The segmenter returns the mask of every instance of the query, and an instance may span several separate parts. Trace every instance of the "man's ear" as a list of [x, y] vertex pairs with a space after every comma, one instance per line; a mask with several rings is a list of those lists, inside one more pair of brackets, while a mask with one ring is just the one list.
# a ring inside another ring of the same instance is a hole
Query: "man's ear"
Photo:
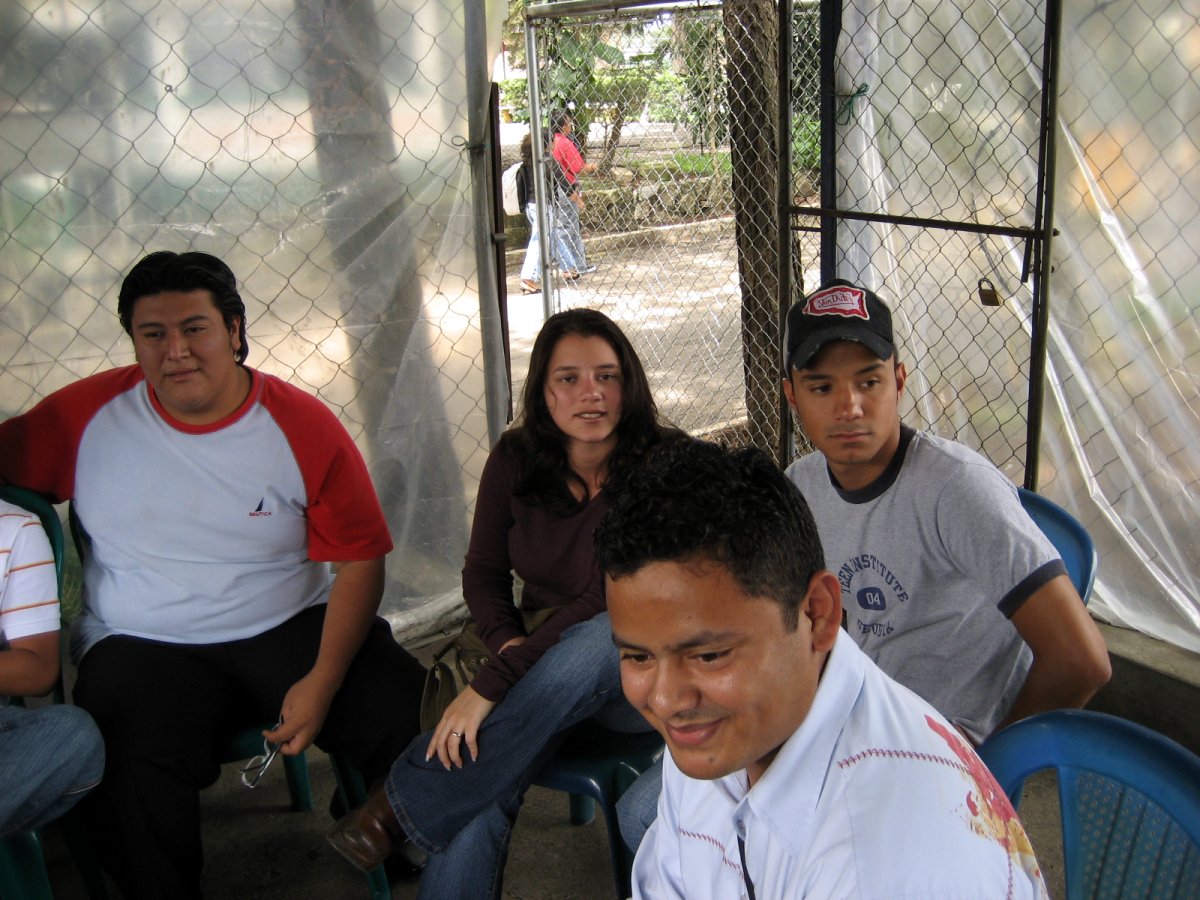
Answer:
[[783, 380], [783, 388], [786, 399], [790, 408], [798, 414], [796, 407], [794, 391], [791, 374], [790, 370]]
[[240, 352], [242, 345], [240, 334], [242, 329], [243, 317], [239, 316], [234, 316], [229, 328], [231, 342], [231, 346], [235, 356]]
[[818, 570], [810, 579], [808, 590], [801, 612], [808, 617], [812, 635], [813, 650], [825, 653], [833, 648], [842, 619], [841, 588], [836, 576], [828, 570]]
[[898, 397], [902, 396], [907, 379], [907, 372], [905, 364], [901, 362], [896, 362], [894, 369], [897, 388], [897, 393]]

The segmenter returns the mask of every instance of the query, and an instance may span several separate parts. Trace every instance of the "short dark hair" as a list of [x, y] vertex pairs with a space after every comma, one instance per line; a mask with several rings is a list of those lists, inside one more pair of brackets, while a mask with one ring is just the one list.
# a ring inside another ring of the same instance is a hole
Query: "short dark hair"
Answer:
[[550, 114], [549, 121], [551, 134], [556, 134], [562, 131], [568, 122], [572, 121], [571, 113], [567, 110], [562, 108], [556, 108]]
[[548, 508], [558, 507], [555, 499], [562, 493], [553, 481], [579, 476], [571, 474], [566, 461], [566, 436], [555, 423], [545, 400], [545, 389], [551, 358], [560, 340], [569, 335], [602, 338], [613, 350], [619, 363], [621, 375], [621, 415], [616, 428], [617, 444], [608, 463], [609, 478], [621, 474], [630, 462], [661, 437], [662, 427], [656, 404], [642, 363], [627, 337], [616, 323], [598, 310], [575, 308], [556, 313], [548, 318], [535, 339], [523, 389], [521, 409], [515, 425], [522, 445], [522, 473], [516, 489], [517, 494]]
[[118, 315], [124, 331], [132, 337], [132, 312], [137, 300], [169, 291], [188, 292], [201, 289], [209, 292], [227, 328], [232, 328], [236, 321], [240, 346], [235, 356], [237, 363], [243, 363], [248, 355], [248, 343], [245, 333], [245, 305], [237, 289], [236, 278], [228, 266], [217, 257], [201, 252], [156, 251], [146, 256], [133, 267], [122, 283], [118, 297]]
[[781, 605], [786, 628], [795, 629], [812, 574], [825, 567], [823, 552], [813, 517], [801, 493], [764, 452], [755, 448], [732, 451], [698, 440], [679, 440], [658, 445], [629, 475], [626, 489], [614, 499], [596, 535], [596, 553], [601, 568], [614, 580], [632, 574], [651, 562], [687, 562], [707, 559], [722, 565], [748, 595], [772, 599]]

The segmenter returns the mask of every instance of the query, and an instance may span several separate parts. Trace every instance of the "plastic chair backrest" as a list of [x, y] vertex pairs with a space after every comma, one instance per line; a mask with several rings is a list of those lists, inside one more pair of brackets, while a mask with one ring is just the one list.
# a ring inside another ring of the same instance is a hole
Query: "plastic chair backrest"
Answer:
[[1037, 493], [1018, 487], [1021, 502], [1026, 511], [1059, 552], [1066, 566], [1070, 578], [1084, 603], [1088, 602], [1094, 582], [1098, 559], [1094, 544], [1087, 530], [1070, 513], [1054, 502]]
[[1038, 771], [1054, 769], [1058, 778], [1067, 897], [1072, 898], [1113, 897], [1200, 898], [1200, 757], [1150, 729], [1110, 715], [1082, 710], [1061, 710], [1036, 715], [1005, 728], [985, 741], [977, 751], [1004, 790], [1016, 803], [1024, 780]]

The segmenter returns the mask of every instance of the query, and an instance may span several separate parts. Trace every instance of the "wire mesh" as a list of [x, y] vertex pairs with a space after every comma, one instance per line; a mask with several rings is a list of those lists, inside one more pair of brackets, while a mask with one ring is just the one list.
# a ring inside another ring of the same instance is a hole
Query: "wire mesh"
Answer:
[[[837, 222], [837, 259], [825, 264], [840, 277], [857, 278], [876, 289], [896, 312], [898, 348], [910, 371], [904, 420], [979, 449], [1018, 483], [1025, 477], [1031, 326], [1025, 313], [1031, 301], [1030, 254], [1040, 203], [1043, 122], [1041, 61], [1045, 35], [1045, 11], [1041, 4], [895, 4], [867, 2], [843, 10], [844, 38], [837, 49], [833, 122], [823, 122], [813, 86], [819, 76], [807, 52], [813, 8], [801, 5], [793, 13], [793, 181], [797, 206], [811, 206], [821, 153], [810, 146], [822, 125], [835, 131], [835, 172], [832, 206], [850, 216]], [[798, 214], [793, 224], [812, 228], [816, 220]]]
[[[529, 9], [539, 55], [532, 76], [539, 80], [541, 108], [530, 112], [548, 124], [552, 110], [569, 109], [583, 157], [598, 168], [579, 177], [584, 206], [580, 214], [587, 262], [598, 269], [574, 281], [563, 280], [561, 268], [552, 279], [555, 308], [588, 306], [604, 310], [625, 328], [645, 365], [662, 412], [680, 428], [734, 442], [774, 447], [771, 434], [747, 428], [747, 397], [763, 405], [749, 417], [778, 425], [778, 341], [774, 329], [747, 343], [740, 268], [774, 276], [774, 249], [738, 260], [729, 123], [748, 112], [729, 105], [738, 92], [727, 83], [730, 45], [742, 38], [727, 33], [720, 8], [693, 8], [664, 13], [608, 11], [602, 15], [542, 18]], [[770, 384], [749, 387], [746, 373], [752, 365], [770, 370]], [[746, 187], [773, 204], [773, 184]], [[509, 265], [509, 282], [515, 286], [516, 259]], [[526, 233], [517, 230], [511, 240], [521, 244]]]
[[397, 615], [437, 597], [456, 604], [469, 505], [488, 444], [471, 216], [458, 211], [471, 197], [462, 145], [469, 120], [461, 61], [465, 30], [459, 4], [301, 0], [23, 0], [0, 4], [0, 412], [9, 416], [81, 376], [133, 360], [115, 315], [117, 285], [134, 262], [152, 249], [203, 250], [224, 258], [238, 277], [246, 306], [251, 365], [315, 392], [337, 412], [368, 460], [398, 547], [389, 558], [388, 609]]

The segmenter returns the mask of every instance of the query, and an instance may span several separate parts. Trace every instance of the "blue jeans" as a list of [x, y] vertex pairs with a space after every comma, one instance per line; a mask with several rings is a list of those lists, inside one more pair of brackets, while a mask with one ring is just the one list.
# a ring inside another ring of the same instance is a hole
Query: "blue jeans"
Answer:
[[75, 706], [54, 705], [33, 709], [0, 705], [0, 836], [19, 830], [38, 827], [62, 815], [100, 781], [104, 770], [104, 746], [98, 729], [87, 712]]
[[662, 784], [662, 760], [659, 759], [639, 777], [620, 798], [617, 803], [617, 814], [619, 826], [623, 839], [630, 850], [636, 853], [645, 834], [656, 818], [658, 802]]
[[578, 271], [582, 272], [587, 266], [586, 252], [583, 241], [578, 207], [573, 201], [564, 196], [559, 199], [558, 205], [559, 221], [573, 266]]
[[431, 854], [421, 880], [420, 896], [448, 900], [471, 897], [498, 898], [509, 838], [525, 790], [556, 749], [556, 735], [591, 715], [615, 730], [644, 731], [650, 727], [624, 700], [620, 685], [618, 654], [613, 642], [607, 612], [565, 630], [560, 640], [515, 684], [482, 725], [478, 737], [479, 759], [459, 769], [445, 770], [437, 758], [424, 760], [431, 733], [418, 737], [396, 761], [385, 783], [388, 801], [409, 838]]
[[[525, 213], [531, 228], [529, 240], [520, 274], [520, 279], [536, 282], [540, 281], [541, 271], [541, 251], [539, 237], [539, 224], [536, 204], [531, 202], [526, 205]], [[576, 269], [577, 265], [561, 225], [561, 216], [554, 205], [551, 205], [548, 214], [552, 237], [551, 250], [552, 257], [563, 271]]]

